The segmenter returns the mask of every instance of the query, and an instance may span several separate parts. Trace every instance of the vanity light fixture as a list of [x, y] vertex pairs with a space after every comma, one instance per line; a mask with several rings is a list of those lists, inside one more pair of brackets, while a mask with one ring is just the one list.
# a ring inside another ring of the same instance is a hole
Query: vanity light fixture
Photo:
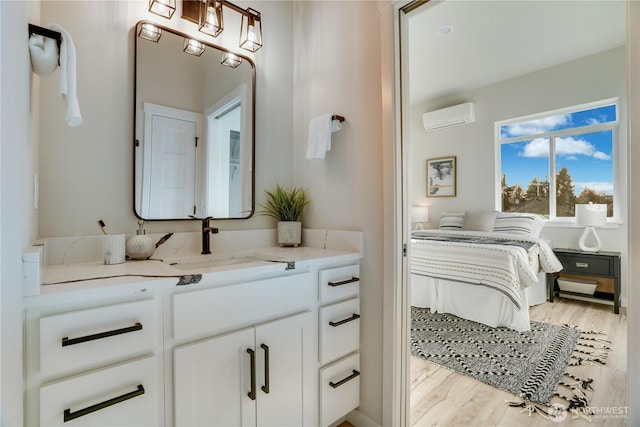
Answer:
[[254, 52], [258, 50], [262, 45], [262, 39], [261, 20], [260, 13], [252, 8], [248, 8], [245, 14], [242, 15], [240, 42], [240, 47], [249, 51]]
[[205, 48], [203, 43], [196, 40], [185, 38], [184, 41], [184, 46], [183, 51], [189, 54], [196, 56], [200, 56], [205, 52]]
[[197, 24], [200, 31], [214, 37], [218, 36], [223, 30], [223, 15], [222, 11], [223, 7], [230, 9], [242, 16], [241, 22], [239, 46], [244, 49], [253, 52], [257, 51], [262, 45], [261, 13], [251, 8], [244, 9], [227, 0], [182, 0], [182, 18], [188, 20]]
[[204, 0], [199, 3], [199, 31], [212, 36], [217, 37], [223, 30], [223, 23], [222, 2], [217, 0]]
[[238, 67], [242, 62], [242, 58], [230, 52], [223, 52], [222, 55], [222, 59], [221, 64], [222, 64], [229, 67], [234, 68]]
[[144, 23], [140, 26], [140, 30], [138, 36], [144, 39], [157, 43], [162, 35], [162, 30], [154, 25], [149, 23]]
[[171, 18], [176, 9], [176, 0], [149, 0], [149, 12], [150, 12], [168, 19], [172, 19]]

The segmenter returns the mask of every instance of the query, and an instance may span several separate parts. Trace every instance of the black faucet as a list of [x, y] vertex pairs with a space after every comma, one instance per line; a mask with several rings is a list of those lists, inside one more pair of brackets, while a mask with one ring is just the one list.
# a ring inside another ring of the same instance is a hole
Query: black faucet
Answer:
[[214, 218], [210, 217], [206, 217], [202, 219], [202, 249], [201, 254], [211, 254], [210, 245], [210, 233], [215, 234], [219, 233], [219, 228], [211, 227], [209, 221]]

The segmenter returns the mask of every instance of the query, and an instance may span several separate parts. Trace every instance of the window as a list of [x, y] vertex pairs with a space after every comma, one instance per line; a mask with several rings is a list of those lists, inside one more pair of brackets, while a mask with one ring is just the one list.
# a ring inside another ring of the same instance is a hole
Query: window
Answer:
[[617, 99], [573, 107], [568, 109], [505, 121], [496, 123], [497, 154], [500, 171], [498, 190], [500, 195], [499, 208], [504, 212], [518, 212], [539, 214], [551, 220], [569, 219], [575, 217], [575, 205], [588, 202], [607, 204], [607, 217], [614, 217], [615, 178], [614, 173], [615, 153], [617, 149], [618, 127], [618, 110]]

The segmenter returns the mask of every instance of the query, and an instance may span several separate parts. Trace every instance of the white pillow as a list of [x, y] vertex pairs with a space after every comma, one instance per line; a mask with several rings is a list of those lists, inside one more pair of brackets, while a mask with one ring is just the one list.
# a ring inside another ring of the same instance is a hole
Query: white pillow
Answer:
[[464, 218], [463, 225], [462, 229], [472, 231], [494, 231], [495, 221], [498, 211], [477, 210], [469, 210], [465, 212]]
[[440, 229], [461, 230], [463, 226], [463, 222], [465, 214], [463, 213], [452, 213], [442, 212], [440, 216]]
[[499, 213], [495, 220], [494, 232], [513, 234], [519, 234], [536, 237], [539, 237], [540, 234], [544, 225], [544, 221], [539, 216], [531, 214], [519, 214]]

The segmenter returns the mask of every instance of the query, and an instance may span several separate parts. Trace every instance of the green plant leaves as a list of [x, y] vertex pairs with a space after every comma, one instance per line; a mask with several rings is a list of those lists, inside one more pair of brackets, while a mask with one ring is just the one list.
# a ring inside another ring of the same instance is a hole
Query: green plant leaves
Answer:
[[258, 214], [270, 216], [280, 221], [299, 221], [302, 215], [304, 209], [310, 202], [306, 189], [298, 188], [294, 188], [290, 190], [286, 190], [278, 184], [275, 191], [264, 191], [268, 194], [268, 199], [266, 203], [260, 203], [261, 210]]

